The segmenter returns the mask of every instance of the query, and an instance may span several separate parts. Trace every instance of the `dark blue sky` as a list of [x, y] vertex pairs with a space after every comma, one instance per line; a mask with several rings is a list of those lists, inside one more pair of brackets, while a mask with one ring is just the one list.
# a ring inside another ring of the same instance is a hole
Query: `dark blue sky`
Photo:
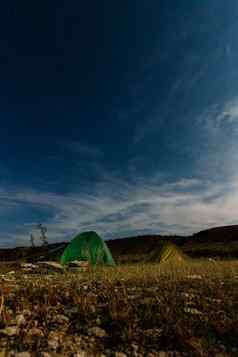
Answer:
[[238, 5], [235, 0], [187, 1], [96, 1], [59, 1], [33, 1], [3, 3], [0, 17], [0, 103], [1, 115], [0, 148], [0, 246], [12, 246], [26, 243], [35, 223], [42, 222], [48, 227], [50, 241], [66, 240], [78, 231], [95, 229], [105, 238], [144, 233], [174, 233], [187, 234], [209, 226], [236, 223], [238, 210], [237, 166], [238, 162]]

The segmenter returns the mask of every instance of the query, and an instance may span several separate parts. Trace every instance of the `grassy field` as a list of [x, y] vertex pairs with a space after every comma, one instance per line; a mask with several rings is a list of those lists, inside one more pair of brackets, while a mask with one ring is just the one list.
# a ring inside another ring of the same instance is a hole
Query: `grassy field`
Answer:
[[16, 352], [28, 351], [30, 356], [115, 356], [119, 357], [128, 356], [238, 356], [238, 261], [192, 261], [172, 264], [141, 264], [125, 265], [114, 268], [91, 269], [88, 273], [40, 275], [25, 275], [19, 272], [7, 274], [5, 265], [0, 290], [0, 352], [0, 356], [17, 356]]

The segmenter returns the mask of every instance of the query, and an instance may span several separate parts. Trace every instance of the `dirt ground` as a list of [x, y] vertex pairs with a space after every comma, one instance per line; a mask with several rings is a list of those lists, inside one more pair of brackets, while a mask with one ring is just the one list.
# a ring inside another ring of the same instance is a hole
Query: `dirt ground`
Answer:
[[115, 268], [93, 269], [87, 273], [63, 274], [25, 274], [18, 269], [18, 264], [1, 265], [0, 283], [0, 356], [17, 356], [21, 357], [36, 356], [114, 356], [119, 357], [132, 356], [136, 357], [151, 356], [238, 356], [238, 262], [216, 262], [200, 261], [195, 264], [163, 265], [155, 264], [122, 266]]

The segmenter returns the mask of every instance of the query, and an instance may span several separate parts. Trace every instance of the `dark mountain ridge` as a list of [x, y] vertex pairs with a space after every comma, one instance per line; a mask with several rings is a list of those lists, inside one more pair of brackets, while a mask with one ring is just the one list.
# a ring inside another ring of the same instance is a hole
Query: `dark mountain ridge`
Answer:
[[210, 240], [218, 242], [224, 242], [224, 239], [226, 242], [231, 241], [237, 241], [238, 239], [238, 225], [228, 225], [230, 226], [226, 226], [214, 227], [209, 229], [203, 230], [199, 232], [194, 234], [191, 238], [197, 239], [195, 240], [197, 241], [205, 241]]
[[[164, 241], [171, 242], [179, 246], [182, 251], [189, 256], [198, 258], [203, 257], [234, 258], [238, 258], [238, 225], [231, 225], [229, 226], [216, 227], [200, 231], [190, 236], [180, 236], [172, 235], [168, 236], [156, 235], [146, 235], [107, 240], [107, 243], [115, 259], [119, 261], [135, 261], [140, 260], [140, 258], [152, 253], [158, 246], [159, 242]], [[19, 247], [12, 249], [0, 249], [0, 261], [14, 261], [22, 259], [29, 261], [34, 261], [40, 259], [50, 259], [55, 254], [59, 254], [67, 246], [68, 242], [58, 243], [50, 244], [46, 247]]]

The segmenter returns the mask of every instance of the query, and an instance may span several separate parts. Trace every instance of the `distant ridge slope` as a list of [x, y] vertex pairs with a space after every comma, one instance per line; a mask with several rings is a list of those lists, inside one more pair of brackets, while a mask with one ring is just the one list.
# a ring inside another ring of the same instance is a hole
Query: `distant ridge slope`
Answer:
[[218, 242], [222, 242], [227, 241], [225, 242], [232, 241], [238, 241], [238, 225], [228, 225], [230, 226], [226, 226], [214, 227], [209, 229], [203, 230], [199, 232], [194, 234], [195, 235], [191, 236], [197, 240], [202, 241], [212, 240]]
[[[203, 230], [190, 236], [177, 236], [147, 235], [108, 240], [107, 243], [116, 261], [123, 262], [135, 262], [148, 261], [148, 257], [153, 256], [162, 242], [169, 242], [174, 244], [179, 248], [181, 252], [189, 256], [199, 258], [214, 257], [226, 259], [234, 258], [238, 259], [238, 225], [230, 225], [228, 226], [215, 227], [209, 229]], [[12, 249], [0, 249], [0, 262], [17, 260], [34, 261], [45, 259], [49, 260], [53, 260], [59, 257], [69, 242], [64, 243], [57, 243], [51, 244], [47, 247], [37, 247], [33, 248], [29, 247], [20, 247]]]
[[216, 227], [204, 230], [197, 233], [192, 236], [187, 240], [183, 246], [183, 251], [193, 257], [209, 257], [232, 258], [238, 258], [238, 225], [230, 225], [226, 226]]
[[190, 236], [171, 236], [151, 235], [112, 240], [108, 241], [108, 245], [109, 245], [113, 255], [123, 261], [140, 261], [153, 253], [158, 247], [161, 241], [166, 241], [171, 242], [179, 246], [182, 252], [191, 257], [204, 258], [208, 257], [229, 258], [238, 258], [238, 225], [230, 225], [228, 226], [214, 227], [209, 229], [203, 230]]

